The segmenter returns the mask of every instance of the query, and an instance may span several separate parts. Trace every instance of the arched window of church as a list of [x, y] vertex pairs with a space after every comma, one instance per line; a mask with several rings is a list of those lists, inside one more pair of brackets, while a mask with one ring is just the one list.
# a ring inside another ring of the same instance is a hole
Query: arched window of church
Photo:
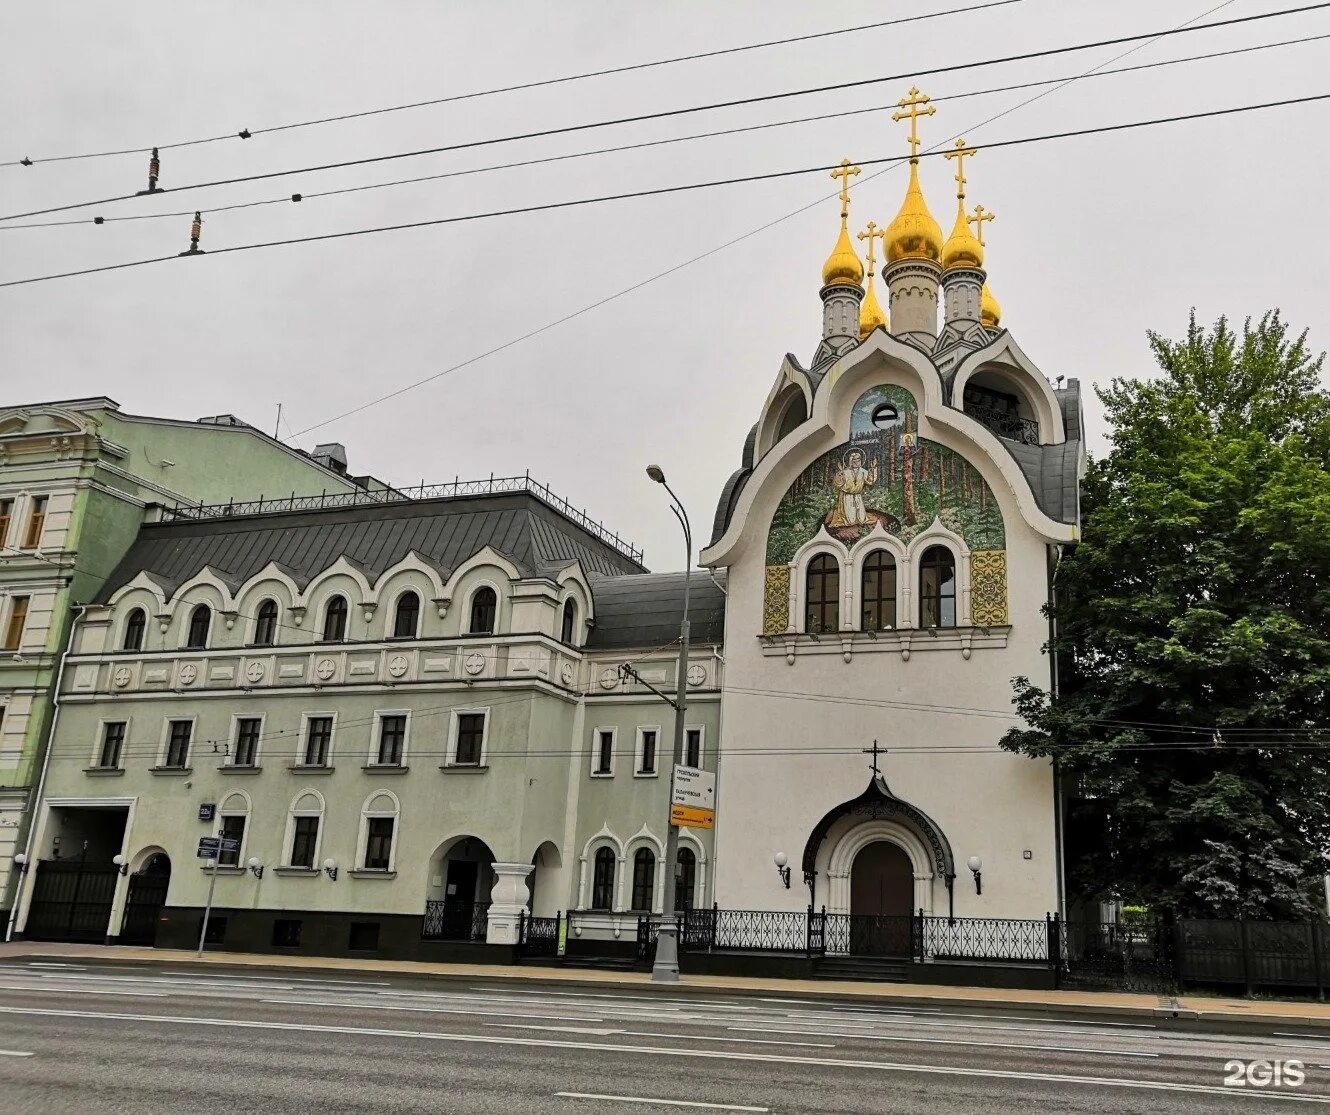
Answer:
[[127, 620], [124, 633], [123, 649], [127, 651], [142, 651], [146, 628], [146, 612], [141, 608], [135, 608], [130, 614]]
[[593, 880], [591, 900], [591, 908], [598, 910], [610, 910], [612, 906], [616, 858], [613, 850], [608, 847], [602, 847], [596, 851], [594, 859]]
[[695, 905], [695, 886], [697, 862], [695, 853], [689, 847], [680, 847], [678, 852], [676, 877], [675, 910], [692, 910]]
[[346, 598], [340, 594], [332, 597], [328, 602], [324, 613], [323, 641], [340, 641], [346, 638], [348, 613], [348, 607]]
[[575, 641], [577, 614], [577, 606], [575, 600], [571, 597], [566, 600], [563, 609], [561, 631], [561, 641], [568, 645], [573, 645]]
[[862, 616], [862, 631], [882, 631], [894, 628], [896, 621], [896, 565], [894, 557], [890, 552], [878, 549], [869, 554], [863, 565], [861, 584]]
[[186, 649], [202, 649], [207, 647], [211, 620], [211, 608], [205, 604], [199, 604], [192, 610], [188, 627]]
[[648, 848], [639, 848], [634, 857], [631, 909], [635, 911], [651, 911], [653, 903], [655, 856]]
[[924, 553], [920, 568], [920, 626], [924, 628], [948, 628], [956, 626], [956, 593], [955, 560], [950, 550], [943, 546], [932, 546]]
[[807, 567], [806, 584], [805, 630], [808, 634], [839, 631], [840, 567], [836, 557], [824, 554], [813, 558]]
[[420, 597], [416, 592], [408, 590], [398, 597], [394, 618], [393, 637], [398, 638], [413, 638], [417, 635], [420, 611]]
[[486, 586], [477, 591], [472, 599], [469, 630], [470, 634], [492, 634], [495, 630], [497, 607], [497, 596], [493, 588]]

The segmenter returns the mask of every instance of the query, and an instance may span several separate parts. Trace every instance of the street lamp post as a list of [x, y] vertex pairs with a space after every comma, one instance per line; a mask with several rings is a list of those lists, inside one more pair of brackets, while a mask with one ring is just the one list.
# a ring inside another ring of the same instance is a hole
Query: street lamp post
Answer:
[[683, 761], [687, 700], [687, 678], [690, 628], [689, 613], [692, 554], [691, 527], [683, 504], [667, 483], [663, 470], [656, 464], [646, 468], [649, 478], [664, 487], [672, 499], [671, 509], [683, 529], [686, 551], [683, 609], [680, 632], [680, 645], [675, 683], [674, 711], [675, 715], [673, 757], [670, 774], [670, 793], [667, 805], [667, 833], [665, 857], [665, 882], [662, 911], [652, 972], [653, 981], [676, 982], [679, 978], [678, 955], [678, 927], [675, 908], [678, 849], [678, 829], [671, 821], [675, 767]]

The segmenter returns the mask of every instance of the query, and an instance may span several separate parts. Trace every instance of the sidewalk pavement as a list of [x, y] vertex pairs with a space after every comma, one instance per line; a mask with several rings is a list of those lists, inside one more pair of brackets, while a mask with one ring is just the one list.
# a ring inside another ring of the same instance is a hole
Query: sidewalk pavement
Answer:
[[801, 995], [868, 1003], [954, 1008], [966, 1006], [1002, 1010], [1038, 1008], [1064, 1015], [1095, 1016], [1111, 1020], [1143, 1020], [1199, 1025], [1212, 1030], [1236, 1026], [1243, 1029], [1296, 1027], [1330, 1032], [1330, 1004], [1322, 1003], [1180, 995], [1176, 998], [1134, 993], [1061, 990], [1034, 990], [850, 981], [778, 979], [684, 974], [678, 984], [654, 983], [647, 972], [611, 972], [538, 965], [443, 964], [423, 962], [207, 951], [200, 959], [193, 951], [44, 942], [16, 941], [0, 944], [0, 961], [31, 958], [110, 964], [160, 964], [256, 970], [291, 970], [424, 977], [446, 980], [493, 979], [525, 984], [734, 995]]

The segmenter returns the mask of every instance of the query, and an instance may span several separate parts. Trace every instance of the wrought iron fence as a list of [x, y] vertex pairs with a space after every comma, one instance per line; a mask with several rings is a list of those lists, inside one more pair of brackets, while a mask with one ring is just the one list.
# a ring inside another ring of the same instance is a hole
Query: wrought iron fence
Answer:
[[472, 902], [453, 899], [427, 900], [422, 923], [421, 940], [485, 941], [487, 937], [489, 902]]
[[1039, 429], [1037, 421], [1021, 418], [1018, 414], [966, 399], [963, 412], [975, 418], [1000, 437], [1032, 445], [1039, 445]]
[[919, 960], [988, 960], [998, 962], [1047, 963], [1056, 952], [1050, 952], [1049, 943], [1053, 933], [1054, 919], [1013, 919], [920, 917], [921, 934]]
[[1180, 919], [1174, 928], [1178, 978], [1190, 983], [1239, 984], [1251, 989], [1257, 986], [1297, 986], [1322, 990], [1330, 984], [1330, 931], [1324, 922], [1272, 922], [1214, 919]]
[[709, 910], [687, 910], [682, 914], [681, 948], [699, 950], [800, 952], [805, 952], [808, 946], [809, 924], [807, 911], [775, 911], [725, 910], [714, 907]]
[[818, 935], [810, 930], [808, 951], [842, 955], [894, 957], [914, 957], [917, 952], [917, 929], [920, 918], [916, 915], [877, 915], [829, 914], [824, 911], [820, 914], [810, 914], [810, 923], [822, 925], [822, 948], [814, 948], [812, 938]]
[[1081, 920], [1054, 921], [1055, 956], [1059, 958], [1059, 981], [1065, 985], [1094, 989], [1109, 989], [1166, 995], [1177, 989], [1177, 980], [1171, 926], [1161, 920], [1141, 925]]
[[518, 948], [519, 953], [524, 956], [557, 956], [563, 918], [561, 913], [553, 917], [536, 917], [523, 914], [520, 918]]
[[282, 512], [396, 503], [475, 495], [489, 495], [519, 492], [532, 495], [600, 540], [636, 562], [641, 562], [644, 553], [599, 522], [592, 520], [585, 510], [578, 509], [527, 473], [521, 476], [501, 477], [467, 481], [456, 479], [451, 482], [375, 490], [361, 489], [345, 492], [324, 492], [317, 495], [261, 496], [257, 500], [216, 504], [183, 505], [164, 509], [164, 516], [173, 519], [201, 520]]

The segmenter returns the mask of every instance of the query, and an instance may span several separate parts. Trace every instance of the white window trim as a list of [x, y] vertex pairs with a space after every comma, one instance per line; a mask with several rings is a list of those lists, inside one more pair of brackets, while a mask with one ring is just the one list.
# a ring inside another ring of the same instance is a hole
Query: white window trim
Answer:
[[[283, 627], [283, 615], [284, 609], [281, 601], [276, 594], [266, 593], [261, 595], [253, 610], [247, 634], [248, 636], [245, 646], [251, 648], [262, 648], [275, 647], [281, 644], [281, 634]], [[277, 607], [277, 613], [272, 643], [258, 644], [257, 639], [258, 628], [260, 620], [259, 613], [262, 606], [271, 600]]]
[[[362, 807], [357, 842], [356, 870], [388, 873], [395, 873], [400, 833], [400, 801], [394, 793], [384, 788], [371, 792]], [[373, 818], [391, 817], [394, 821], [393, 832], [389, 852], [389, 863], [386, 869], [370, 868], [366, 866], [369, 821]], [[375, 801], [386, 797], [392, 802], [392, 809], [370, 809]]]
[[[245, 868], [251, 830], [252, 802], [248, 794], [240, 790], [228, 792], [219, 804], [216, 811], [215, 828], [214, 836], [222, 836], [222, 819], [227, 816], [243, 816], [245, 820], [235, 867]], [[227, 807], [226, 803], [238, 798], [243, 804], [243, 809]]]
[[[665, 871], [661, 870], [664, 860], [664, 851], [652, 833], [638, 835], [629, 841], [622, 858], [623, 868], [619, 873], [619, 906], [623, 911], [656, 913], [663, 909], [663, 890]], [[653, 857], [653, 875], [651, 887], [650, 911], [634, 910], [632, 899], [637, 852], [645, 848]]]
[[[491, 709], [487, 706], [482, 707], [463, 707], [450, 710], [448, 739], [445, 766], [465, 769], [484, 768], [487, 764], [487, 754], [491, 723]], [[459, 720], [461, 715], [476, 714], [484, 716], [483, 724], [480, 755], [477, 763], [458, 763], [457, 758], [458, 737], [460, 725]]]
[[[50, 517], [51, 493], [47, 492], [23, 493], [21, 529], [15, 539], [16, 544], [13, 548], [29, 552], [42, 553], [42, 545]], [[41, 532], [34, 545], [26, 545], [26, 538], [30, 530], [38, 499], [45, 499], [46, 503]]]
[[[288, 809], [286, 830], [284, 837], [281, 866], [293, 868], [292, 859], [296, 817], [317, 816], [319, 820], [312, 862], [312, 870], [316, 871], [320, 870], [322, 848], [325, 835], [325, 825], [326, 803], [322, 795], [316, 790], [308, 789], [297, 792]], [[298, 803], [310, 795], [319, 802], [317, 810], [306, 808], [297, 808]]]
[[[213, 649], [213, 640], [216, 633], [215, 627], [220, 611], [219, 607], [207, 600], [196, 600], [192, 602], [186, 602], [178, 643], [178, 649], [185, 652], [198, 652]], [[199, 647], [189, 645], [190, 634], [195, 613], [199, 607], [206, 607], [209, 612], [208, 627], [203, 645]]]
[[241, 769], [252, 769], [248, 766], [239, 766], [235, 761], [238, 750], [238, 724], [241, 719], [256, 719], [260, 722], [259, 733], [255, 748], [253, 767], [257, 768], [261, 766], [262, 760], [262, 750], [266, 728], [266, 713], [254, 714], [248, 712], [244, 714], [232, 714], [226, 761], [226, 766]]
[[8, 592], [0, 601], [0, 633], [7, 633], [14, 609], [13, 601], [17, 598], [26, 598], [28, 605], [23, 626], [19, 632], [17, 644], [14, 648], [0, 651], [3, 655], [18, 655], [24, 653], [26, 639], [32, 627], [31, 623], [34, 593], [30, 588]]
[[909, 604], [910, 626], [925, 631], [921, 624], [922, 594], [922, 557], [932, 546], [939, 546], [950, 551], [954, 562], [956, 620], [953, 627], [931, 629], [943, 631], [969, 627], [971, 622], [970, 550], [962, 537], [951, 531], [936, 521], [912, 540], [908, 549], [911, 598]]
[[[124, 611], [116, 633], [113, 651], [121, 653], [142, 653], [147, 650], [148, 637], [151, 626], [152, 613], [147, 605], [137, 602], [132, 602]], [[137, 651], [132, 651], [125, 648], [126, 637], [130, 618], [135, 611], [142, 611], [144, 615], [144, 627], [142, 644]]]
[[684, 753], [681, 759], [682, 765], [686, 765], [688, 746], [688, 734], [694, 732], [698, 732], [698, 763], [695, 769], [706, 770], [706, 729], [704, 724], [691, 725], [685, 724]]
[[305, 759], [308, 742], [309, 721], [314, 718], [330, 718], [332, 722], [325, 762], [316, 769], [333, 766], [337, 733], [337, 712], [329, 710], [311, 710], [302, 713], [298, 743], [298, 751], [293, 766], [306, 767]]
[[[845, 546], [829, 536], [822, 527], [815, 537], [799, 548], [790, 564], [791, 568], [789, 631], [806, 634], [806, 610], [808, 567], [815, 557], [826, 555], [835, 558], [839, 569], [839, 630], [847, 629], [846, 617], [848, 609], [853, 607], [853, 593], [846, 579], [851, 580], [849, 554]], [[839, 632], [819, 632], [821, 638], [835, 638]]]
[[891, 554], [895, 563], [896, 591], [893, 631], [916, 625], [909, 622], [909, 609], [913, 594], [909, 591], [914, 567], [910, 549], [894, 537], [886, 533], [878, 522], [872, 532], [851, 546], [848, 563], [850, 581], [848, 592], [844, 594], [850, 601], [853, 631], [863, 631], [863, 571], [868, 557], [874, 552], [881, 550]]
[[[411, 736], [412, 709], [383, 709], [374, 711], [369, 751], [367, 757], [367, 766], [384, 766], [394, 770], [396, 766], [407, 766]], [[398, 764], [385, 764], [378, 761], [382, 723], [383, 718], [389, 716], [403, 716], [405, 720], [401, 756]]]
[[[636, 728], [635, 756], [634, 761], [634, 778], [655, 778], [659, 777], [662, 764], [662, 732], [659, 725], [647, 725]], [[642, 769], [645, 756], [645, 732], [655, 732], [655, 749], [653, 770], [649, 771]]]
[[[503, 633], [504, 621], [503, 607], [504, 601], [504, 593], [496, 583], [488, 579], [481, 579], [465, 595], [461, 613], [459, 619], [460, 635], [481, 638], [489, 636], [496, 636]], [[495, 592], [495, 617], [492, 632], [475, 632], [471, 630], [472, 608], [475, 596], [486, 586]]]
[[[590, 778], [612, 778], [615, 772], [617, 749], [617, 727], [609, 726], [592, 728], [590, 767]], [[605, 732], [611, 735], [610, 762], [608, 771], [599, 770], [598, 765], [601, 737]]]
[[[583, 910], [605, 913], [620, 913], [624, 910], [621, 900], [621, 880], [624, 873], [625, 855], [618, 842], [611, 837], [599, 837], [594, 839], [585, 859], [586, 869], [585, 876], [586, 880], [582, 906]], [[615, 857], [614, 873], [610, 883], [610, 903], [608, 907], [596, 907], [591, 905], [595, 889], [595, 864], [596, 854], [603, 848], [609, 849]]]
[[[98, 718], [95, 740], [89, 766], [98, 769], [125, 769], [125, 758], [130, 745], [131, 719], [128, 715]], [[106, 724], [119, 723], [124, 725], [124, 735], [121, 747], [120, 762], [116, 768], [102, 767], [100, 763], [101, 754], [104, 742]]]
[[[425, 617], [425, 604], [429, 597], [425, 592], [410, 583], [398, 590], [393, 597], [384, 619], [383, 640], [393, 642], [405, 642], [422, 638], [422, 630]], [[415, 593], [418, 603], [416, 630], [410, 635], [395, 635], [397, 615], [401, 600], [408, 593]]]
[[197, 743], [197, 715], [193, 716], [169, 716], [164, 719], [157, 761], [155, 765], [159, 768], [166, 768], [166, 761], [169, 749], [171, 733], [171, 725], [178, 722], [189, 722], [191, 726], [189, 742], [182, 767], [169, 769], [190, 768], [194, 754], [194, 748]]

